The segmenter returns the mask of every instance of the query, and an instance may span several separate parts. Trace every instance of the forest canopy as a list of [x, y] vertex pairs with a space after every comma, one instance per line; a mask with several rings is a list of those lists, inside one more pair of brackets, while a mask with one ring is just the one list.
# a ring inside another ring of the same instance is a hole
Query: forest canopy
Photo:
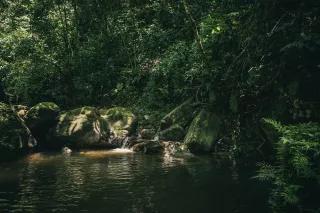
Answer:
[[288, 99], [289, 104], [302, 99], [309, 102], [319, 101], [317, 83], [319, 76], [318, 58], [319, 54], [319, 9], [317, 1], [261, 1], [221, 0], [195, 1], [185, 0], [177, 1], [163, 0], [149, 1], [143, 0], [139, 1], [125, 0], [121, 1], [57, 0], [1, 0], [0, 69], [1, 79], [6, 91], [14, 101], [31, 105], [43, 101], [50, 100], [64, 106], [71, 106], [89, 104], [93, 105], [128, 104], [139, 101], [156, 108], [174, 102], [179, 103], [193, 94], [206, 103], [216, 100], [219, 105], [227, 105], [233, 103], [232, 109], [247, 107], [251, 100], [270, 101], [265, 99]]

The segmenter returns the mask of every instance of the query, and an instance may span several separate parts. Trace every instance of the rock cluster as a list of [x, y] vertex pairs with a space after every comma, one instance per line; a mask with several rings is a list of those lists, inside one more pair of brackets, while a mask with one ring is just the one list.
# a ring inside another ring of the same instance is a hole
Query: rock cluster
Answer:
[[121, 107], [105, 108], [99, 108], [86, 106], [66, 111], [62, 111], [55, 103], [49, 102], [40, 103], [30, 108], [19, 105], [13, 107], [4, 103], [0, 103], [0, 150], [1, 158], [7, 159], [14, 158], [29, 149], [31, 145], [36, 145], [36, 149], [55, 149], [60, 150], [64, 147], [69, 147], [73, 149], [110, 148], [119, 148], [125, 146], [137, 152], [142, 152], [146, 154], [161, 153], [170, 153], [184, 150], [188, 150], [193, 153], [207, 153], [212, 151], [221, 135], [222, 124], [222, 120], [217, 114], [205, 109], [200, 110], [198, 105], [194, 100], [189, 99], [173, 110], [162, 119], [158, 130], [151, 128], [140, 129], [138, 134], [138, 123], [137, 118], [129, 109]]

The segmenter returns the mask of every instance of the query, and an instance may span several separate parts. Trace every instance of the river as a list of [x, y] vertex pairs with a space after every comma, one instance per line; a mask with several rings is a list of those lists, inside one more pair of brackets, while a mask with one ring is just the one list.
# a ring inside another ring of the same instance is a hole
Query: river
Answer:
[[92, 151], [74, 152], [70, 155], [59, 153], [38, 153], [30, 155], [18, 161], [0, 164], [0, 212], [99, 212], [118, 213], [125, 212], [194, 213], [264, 213], [268, 212], [267, 203], [267, 186], [263, 185], [253, 178], [255, 174], [249, 169], [238, 169], [233, 161], [224, 156], [178, 156], [146, 155], [118, 150], [119, 151]]

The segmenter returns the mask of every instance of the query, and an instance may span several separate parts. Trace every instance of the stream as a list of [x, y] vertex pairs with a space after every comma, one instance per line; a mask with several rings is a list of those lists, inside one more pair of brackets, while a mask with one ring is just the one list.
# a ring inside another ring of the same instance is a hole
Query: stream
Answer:
[[227, 213], [263, 213], [268, 212], [267, 197], [268, 188], [252, 177], [256, 174], [250, 169], [240, 169], [234, 165], [233, 161], [224, 156], [178, 156], [146, 155], [134, 153], [128, 150], [118, 150], [109, 151], [90, 151], [74, 152], [69, 155], [58, 153], [38, 153], [27, 156], [19, 161], [0, 164], [0, 212], [112, 212], [118, 213], [123, 212], [169, 212], [194, 213], [198, 212]]

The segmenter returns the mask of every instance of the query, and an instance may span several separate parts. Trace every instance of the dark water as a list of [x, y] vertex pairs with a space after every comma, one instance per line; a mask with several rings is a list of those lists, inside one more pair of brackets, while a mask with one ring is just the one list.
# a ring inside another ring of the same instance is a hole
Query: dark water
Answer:
[[85, 153], [74, 153], [68, 157], [59, 153], [53, 154], [35, 154], [27, 157], [19, 162], [0, 164], [0, 212], [111, 212], [163, 212], [186, 213], [190, 212], [235, 213], [262, 213], [267, 212], [266, 186], [261, 185], [256, 180], [249, 178], [255, 174], [244, 170], [236, 169], [231, 161], [218, 157], [183, 157], [175, 158], [159, 156], [153, 156], [129, 153], [105, 152], [89, 152]]

